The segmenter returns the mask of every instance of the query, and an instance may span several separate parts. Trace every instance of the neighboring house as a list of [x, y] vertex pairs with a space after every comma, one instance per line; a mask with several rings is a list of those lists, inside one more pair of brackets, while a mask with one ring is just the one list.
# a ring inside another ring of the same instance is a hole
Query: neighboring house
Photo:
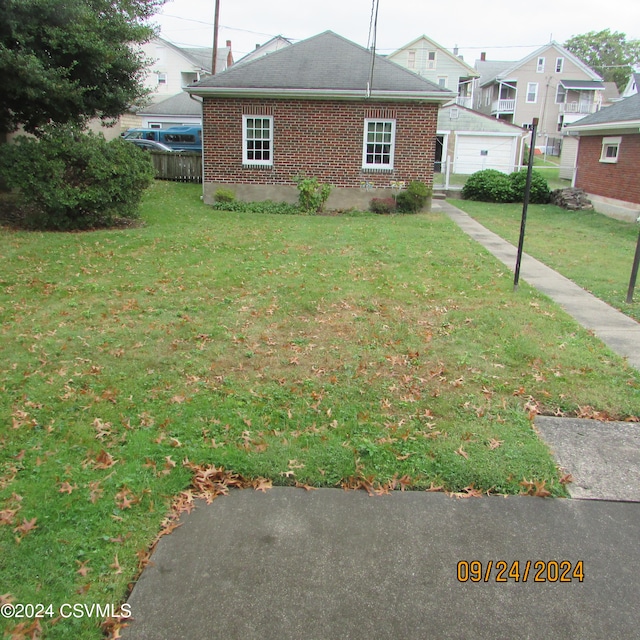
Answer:
[[291, 41], [281, 36], [276, 36], [262, 45], [256, 44], [255, 49], [235, 62], [236, 65], [247, 62], [281, 49], [292, 44]]
[[640, 183], [638, 171], [640, 164], [640, 94], [636, 94], [570, 125], [567, 131], [578, 135], [577, 173], [574, 186], [584, 189], [591, 197], [597, 211], [631, 221], [635, 220], [640, 212]]
[[232, 188], [240, 200], [297, 201], [296, 177], [305, 176], [333, 186], [328, 206], [332, 208], [367, 207], [373, 197], [391, 195], [391, 188], [417, 179], [432, 185], [438, 106], [453, 99], [454, 94], [342, 37], [328, 31], [247, 63], [238, 65], [189, 87], [189, 93], [203, 98], [204, 180], [204, 201], [211, 203], [219, 187]]
[[[578, 145], [578, 141], [577, 136], [568, 134], [565, 127], [562, 132], [559, 178], [572, 181], [575, 171], [577, 159]], [[601, 107], [603, 109], [616, 103], [621, 99], [617, 86], [615, 82], [604, 82], [604, 88]]]
[[191, 96], [183, 91], [183, 92], [142, 109], [138, 110], [137, 115], [142, 119], [141, 128], [150, 128], [165, 129], [170, 127], [186, 125], [191, 126], [201, 126], [202, 122], [202, 101], [196, 98], [191, 98]]
[[538, 135], [535, 146], [542, 150], [552, 146], [551, 142], [560, 137], [564, 127], [588, 114], [598, 111], [602, 104], [605, 87], [601, 77], [570, 52], [554, 41], [516, 62], [505, 62], [487, 61], [483, 55], [475, 65], [480, 75], [475, 92], [475, 108], [485, 114], [530, 129], [534, 118], [538, 118]]
[[[190, 84], [194, 83], [211, 74], [212, 62], [212, 47], [188, 48], [179, 47], [161, 38], [155, 38], [142, 47], [142, 51], [152, 62], [144, 84], [152, 93], [152, 100], [156, 102], [179, 93]], [[227, 41], [225, 48], [219, 48], [216, 60], [216, 73], [220, 73], [233, 64], [233, 58], [231, 50], [231, 41]]]
[[521, 128], [457, 105], [448, 105], [440, 109], [438, 120], [435, 165], [435, 171], [445, 171], [447, 158], [450, 162], [449, 173], [470, 174], [483, 169], [494, 169], [507, 173], [515, 171], [521, 164], [523, 149], [523, 140], [529, 137], [529, 133]]
[[640, 92], [640, 73], [633, 72], [630, 77], [626, 87], [622, 94], [621, 98], [626, 98], [631, 96]]
[[416, 73], [446, 89], [456, 92], [457, 96], [456, 101], [459, 105], [471, 108], [473, 107], [473, 93], [474, 79], [479, 77], [479, 73], [459, 56], [456, 50], [452, 53], [425, 35], [423, 35], [389, 55], [388, 59]]

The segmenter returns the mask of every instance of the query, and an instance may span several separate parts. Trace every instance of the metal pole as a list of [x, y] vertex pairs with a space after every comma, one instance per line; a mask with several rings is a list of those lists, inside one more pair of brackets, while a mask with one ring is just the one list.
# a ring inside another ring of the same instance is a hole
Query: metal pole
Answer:
[[213, 41], [212, 64], [212, 75], [215, 75], [216, 71], [217, 54], [218, 44], [218, 35], [219, 13], [219, 8], [220, 0], [215, 0], [214, 26]]
[[[635, 286], [639, 268], [640, 262], [640, 232], [639, 232], [631, 275], [630, 280], [626, 301], [629, 304], [633, 302], [633, 294]], [[639, 223], [640, 222], [640, 218], [638, 218]]]
[[517, 291], [519, 282], [520, 271], [523, 249], [527, 213], [530, 194], [531, 183], [533, 164], [535, 149], [536, 134], [538, 123], [538, 118], [533, 118], [531, 141], [525, 190], [522, 215], [519, 241], [515, 271], [514, 284], [514, 291]]

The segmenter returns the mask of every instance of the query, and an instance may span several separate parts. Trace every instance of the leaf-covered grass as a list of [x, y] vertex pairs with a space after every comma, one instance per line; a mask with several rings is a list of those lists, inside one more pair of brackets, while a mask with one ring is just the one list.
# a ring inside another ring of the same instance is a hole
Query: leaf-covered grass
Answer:
[[[640, 282], [637, 286], [633, 304], [626, 301], [639, 229], [638, 225], [613, 219], [593, 211], [570, 211], [551, 205], [530, 207], [527, 215], [524, 251], [560, 273], [615, 308], [640, 322]], [[489, 204], [456, 199], [453, 204], [466, 212], [479, 222], [514, 245], [518, 244], [522, 211], [522, 204]]]
[[[214, 211], [201, 203], [198, 186], [156, 182], [143, 204], [146, 227], [77, 234], [2, 232], [0, 287], [0, 597], [22, 603], [121, 603], [175, 496], [190, 485], [194, 465], [220, 465], [249, 479], [263, 477], [279, 485], [441, 487], [450, 491], [517, 493], [525, 491], [566, 495], [553, 460], [534, 432], [531, 419], [536, 412], [628, 418], [640, 414], [640, 376], [540, 294], [523, 284], [514, 295], [509, 272], [444, 216], [285, 216]], [[99, 638], [99, 620], [73, 617], [54, 621], [39, 620], [48, 638]], [[0, 622], [6, 631], [22, 620]]]

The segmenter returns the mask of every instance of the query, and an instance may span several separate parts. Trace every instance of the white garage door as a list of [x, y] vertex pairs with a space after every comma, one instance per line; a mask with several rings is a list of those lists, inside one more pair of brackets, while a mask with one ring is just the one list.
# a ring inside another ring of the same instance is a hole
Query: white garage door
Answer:
[[464, 174], [471, 174], [482, 169], [495, 169], [507, 173], [514, 171], [516, 162], [516, 138], [512, 136], [470, 135], [463, 135], [457, 134], [456, 139], [453, 173]]

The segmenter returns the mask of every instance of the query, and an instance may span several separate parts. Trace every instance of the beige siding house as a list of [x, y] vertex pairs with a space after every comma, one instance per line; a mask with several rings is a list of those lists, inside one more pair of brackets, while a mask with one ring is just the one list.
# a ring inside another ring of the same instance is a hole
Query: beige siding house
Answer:
[[456, 101], [459, 105], [471, 108], [473, 103], [473, 91], [474, 81], [479, 75], [474, 68], [469, 65], [457, 54], [456, 50], [452, 53], [428, 37], [423, 35], [389, 55], [388, 59], [418, 74], [443, 88], [456, 92], [458, 96]]
[[504, 62], [488, 61], [482, 57], [475, 65], [480, 74], [475, 91], [475, 108], [485, 114], [525, 128], [530, 128], [534, 118], [538, 118], [538, 135], [535, 146], [541, 149], [549, 146], [549, 140], [561, 138], [565, 126], [601, 108], [605, 87], [602, 78], [571, 53], [553, 41], [518, 62]]

